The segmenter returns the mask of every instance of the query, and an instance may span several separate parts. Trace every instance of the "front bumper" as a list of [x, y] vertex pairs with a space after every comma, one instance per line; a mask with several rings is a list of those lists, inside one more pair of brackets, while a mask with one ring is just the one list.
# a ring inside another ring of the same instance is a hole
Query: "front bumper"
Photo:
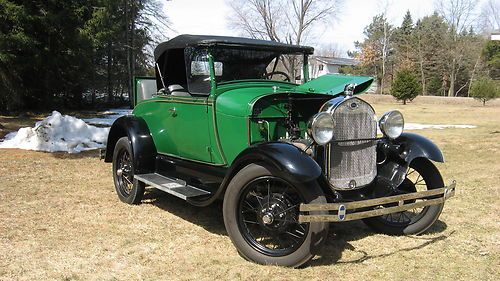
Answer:
[[[393, 196], [365, 200], [349, 202], [317, 204], [301, 204], [300, 207], [299, 223], [312, 222], [340, 222], [349, 221], [401, 212], [411, 209], [420, 208], [433, 205], [443, 204], [449, 198], [454, 196], [456, 183], [454, 180], [449, 186], [430, 190]], [[325, 215], [315, 215], [310, 213], [316, 211], [327, 211], [330, 213]]]

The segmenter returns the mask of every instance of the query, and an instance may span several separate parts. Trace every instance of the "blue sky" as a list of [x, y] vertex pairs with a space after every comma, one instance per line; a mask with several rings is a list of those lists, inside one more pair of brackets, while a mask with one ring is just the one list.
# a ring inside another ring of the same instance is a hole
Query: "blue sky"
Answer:
[[[332, 44], [342, 52], [342, 56], [346, 56], [345, 52], [354, 48], [353, 42], [357, 40], [359, 41], [363, 39], [363, 30], [371, 21], [374, 16], [383, 12], [387, 8], [387, 17], [390, 22], [396, 25], [400, 24], [406, 11], [410, 10], [414, 20], [430, 14], [434, 11], [434, 7], [433, 0], [420, 0], [416, 1], [406, 0], [345, 0], [342, 9], [342, 13], [336, 15], [336, 21], [331, 25], [317, 26], [321, 36], [317, 36], [318, 39], [307, 43], [317, 48]], [[204, 34], [238, 36], [237, 32], [229, 28], [227, 19], [230, 9], [227, 4], [227, 0], [173, 0], [165, 2], [164, 9], [166, 14], [169, 18], [173, 25], [174, 32], [169, 32], [168, 36], [172, 37], [178, 34]]]

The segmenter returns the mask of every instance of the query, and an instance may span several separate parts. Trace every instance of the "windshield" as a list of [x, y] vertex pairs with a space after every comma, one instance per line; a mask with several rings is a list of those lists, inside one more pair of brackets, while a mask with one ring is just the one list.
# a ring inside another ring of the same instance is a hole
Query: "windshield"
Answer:
[[255, 79], [263, 79], [285, 81], [294, 83], [302, 79], [301, 74], [303, 58], [303, 54], [299, 53], [293, 54], [284, 54], [275, 51], [232, 48], [219, 48], [211, 51], [213, 57], [215, 62], [220, 64], [222, 71], [221, 75], [216, 75], [216, 80], [218, 83], [236, 80]]
[[[281, 81], [285, 81], [293, 83], [300, 83], [303, 78], [302, 76], [303, 58], [304, 54], [300, 53], [285, 54], [271, 50], [260, 50], [236, 48], [217, 48], [209, 50], [214, 60], [215, 74], [217, 83], [222, 83], [237, 80], [259, 79]], [[186, 48], [185, 53], [186, 73], [188, 88], [191, 93], [200, 94], [208, 94], [210, 90], [210, 70], [208, 56], [208, 50], [204, 48]]]

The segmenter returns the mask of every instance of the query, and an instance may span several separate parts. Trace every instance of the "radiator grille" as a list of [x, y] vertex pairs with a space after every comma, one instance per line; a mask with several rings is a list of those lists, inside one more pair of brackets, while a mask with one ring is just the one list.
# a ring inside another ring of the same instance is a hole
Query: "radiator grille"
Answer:
[[372, 139], [376, 138], [377, 128], [377, 124], [375, 118], [375, 114], [371, 106], [367, 103], [357, 98], [350, 98], [341, 102], [335, 107], [331, 113], [335, 122], [334, 133], [334, 140], [328, 145], [328, 154], [329, 158], [328, 165], [330, 183], [337, 189], [353, 189], [362, 187], [372, 182], [376, 175], [376, 141]]

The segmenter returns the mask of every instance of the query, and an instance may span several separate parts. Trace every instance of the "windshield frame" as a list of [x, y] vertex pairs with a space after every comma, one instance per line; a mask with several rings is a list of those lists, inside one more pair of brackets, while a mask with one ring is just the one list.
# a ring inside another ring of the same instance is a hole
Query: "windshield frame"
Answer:
[[[283, 83], [293, 85], [301, 85], [290, 81], [282, 81], [267, 79], [251, 78], [253, 79], [241, 79], [225, 81], [217, 82], [215, 72], [215, 63], [216, 59], [214, 59], [213, 52], [215, 48], [207, 48], [209, 66], [210, 70], [210, 77], [211, 95], [214, 95], [218, 86], [226, 85], [234, 83], [245, 82], [266, 82]], [[309, 54], [306, 52], [284, 52], [280, 51], [278, 56], [274, 58], [279, 58], [278, 59], [284, 55], [296, 54], [297, 56], [302, 55], [302, 67], [301, 72], [302, 82], [304, 83], [309, 81]], [[244, 46], [239, 49], [246, 50], [261, 50], [254, 48], [244, 48]], [[261, 49], [264, 51], [268, 51], [268, 49]], [[277, 63], [273, 68], [276, 68]]]

